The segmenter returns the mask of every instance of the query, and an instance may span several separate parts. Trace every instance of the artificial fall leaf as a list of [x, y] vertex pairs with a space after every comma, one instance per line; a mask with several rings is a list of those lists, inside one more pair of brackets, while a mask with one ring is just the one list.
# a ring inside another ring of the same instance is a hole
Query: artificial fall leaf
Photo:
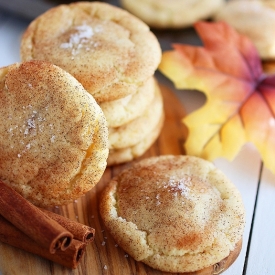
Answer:
[[265, 75], [263, 72], [260, 57], [255, 47], [247, 37], [239, 34], [232, 28], [224, 22], [218, 22], [212, 23], [199, 21], [194, 26], [203, 43], [203, 47], [178, 44], [173, 45], [174, 50], [164, 52], [159, 70], [171, 80], [178, 89], [198, 90], [206, 94], [206, 102], [202, 107], [183, 118], [183, 123], [188, 127], [188, 136], [185, 144], [186, 154], [195, 155], [210, 160], [220, 157], [225, 157], [232, 160], [246, 142], [250, 142], [254, 144], [260, 153], [264, 163], [275, 174], [275, 75]]

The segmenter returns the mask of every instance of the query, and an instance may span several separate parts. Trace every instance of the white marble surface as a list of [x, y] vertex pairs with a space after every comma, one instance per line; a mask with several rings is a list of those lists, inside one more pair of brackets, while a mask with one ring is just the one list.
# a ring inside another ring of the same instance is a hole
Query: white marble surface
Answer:
[[[246, 225], [243, 243], [243, 248], [240, 255], [234, 264], [222, 274], [227, 275], [275, 275], [275, 176], [263, 166], [260, 157], [254, 147], [248, 144], [241, 151], [234, 160], [230, 162], [224, 159], [217, 159], [215, 162], [216, 166], [222, 170], [232, 181], [238, 188], [242, 195], [246, 210]], [[0, 11], [0, 67], [8, 65], [20, 61], [19, 48], [21, 35], [29, 22], [4, 13]], [[191, 93], [184, 91], [175, 91], [188, 113], [203, 103], [204, 97], [198, 93]]]

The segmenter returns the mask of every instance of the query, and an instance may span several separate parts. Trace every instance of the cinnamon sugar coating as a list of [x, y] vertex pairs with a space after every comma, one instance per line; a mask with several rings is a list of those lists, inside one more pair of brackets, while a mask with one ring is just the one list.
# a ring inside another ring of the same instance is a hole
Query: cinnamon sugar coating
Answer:
[[147, 79], [153, 75], [159, 64], [161, 57], [161, 49], [158, 41], [147, 25], [140, 20], [129, 13], [117, 7], [105, 3], [97, 2], [77, 2], [66, 5], [60, 5], [49, 10], [31, 22], [31, 23], [23, 35], [21, 45], [21, 59], [25, 61], [33, 59], [47, 60], [71, 73], [98, 102], [112, 101], [134, 93]]
[[192, 272], [204, 269], [226, 258], [235, 248], [242, 239], [245, 219], [244, 208], [240, 194], [234, 185], [212, 163], [196, 157], [188, 156], [177, 156], [166, 155], [157, 157], [152, 157], [138, 162], [114, 178], [104, 190], [101, 199], [100, 210], [104, 223], [118, 244], [137, 261], [141, 261], [156, 269], [168, 272]]
[[39, 206], [48, 206], [66, 204], [83, 195], [99, 181], [106, 167], [108, 154], [108, 136], [107, 123], [102, 111], [99, 106], [93, 98], [74, 77], [60, 68], [47, 62], [41, 61], [31, 61], [12, 65], [0, 69], [0, 132], [1, 136], [0, 147], [0, 179], [13, 188], [31, 202]]

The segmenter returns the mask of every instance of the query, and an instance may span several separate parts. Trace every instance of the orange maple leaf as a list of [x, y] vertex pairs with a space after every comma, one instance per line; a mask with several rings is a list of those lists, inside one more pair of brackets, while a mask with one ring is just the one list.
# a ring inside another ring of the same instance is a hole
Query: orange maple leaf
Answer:
[[177, 44], [173, 45], [174, 50], [164, 52], [159, 70], [170, 79], [178, 89], [194, 89], [202, 92], [206, 95], [207, 101], [202, 107], [183, 118], [183, 122], [187, 127], [189, 131], [185, 146], [187, 154], [194, 155], [210, 160], [220, 157], [225, 157], [232, 160], [246, 142], [252, 142], [260, 153], [264, 163], [275, 174], [275, 75], [265, 75], [263, 72], [260, 57], [254, 45], [248, 38], [238, 33], [224, 22], [218, 22], [212, 23], [199, 21], [194, 26], [203, 43], [204, 47]]

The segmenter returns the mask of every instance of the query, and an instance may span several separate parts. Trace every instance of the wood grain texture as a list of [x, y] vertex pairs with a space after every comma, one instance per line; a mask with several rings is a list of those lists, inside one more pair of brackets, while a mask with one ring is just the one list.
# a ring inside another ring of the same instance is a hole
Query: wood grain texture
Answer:
[[[99, 215], [98, 206], [101, 193], [104, 187], [109, 180], [131, 164], [132, 162], [107, 168], [101, 180], [94, 189], [89, 192], [83, 197], [68, 205], [51, 209], [51, 210], [64, 216], [95, 228], [96, 233], [94, 242], [87, 246], [86, 252], [76, 270], [71, 270], [43, 259], [39, 257], [17, 249], [0, 242], [0, 270], [3, 275], [35, 275], [39, 274], [48, 275], [52, 274], [57, 275], [143, 275], [167, 275], [171, 274], [152, 269], [143, 263], [135, 261], [120, 248], [116, 244], [105, 228]], [[158, 139], [140, 159], [152, 156], [168, 154], [184, 154], [183, 144], [187, 131], [181, 121], [185, 114], [181, 104], [173, 92], [166, 87], [161, 86], [164, 102], [165, 116], [166, 116], [163, 129]], [[224, 268], [219, 268], [220, 272], [227, 268], [235, 259], [239, 255], [237, 250], [233, 254], [220, 264]], [[194, 273], [190, 273], [190, 275], [206, 275], [219, 274], [218, 265], [214, 268]]]

